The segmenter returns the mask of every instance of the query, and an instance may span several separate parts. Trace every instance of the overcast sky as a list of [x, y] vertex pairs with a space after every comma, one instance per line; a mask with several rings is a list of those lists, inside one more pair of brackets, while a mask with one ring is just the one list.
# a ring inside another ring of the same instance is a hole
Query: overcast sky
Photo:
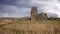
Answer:
[[41, 12], [52, 13], [56, 13], [60, 18], [60, 0], [0, 0], [0, 17], [23, 17], [30, 16], [31, 7], [37, 7], [38, 9], [39, 14]]

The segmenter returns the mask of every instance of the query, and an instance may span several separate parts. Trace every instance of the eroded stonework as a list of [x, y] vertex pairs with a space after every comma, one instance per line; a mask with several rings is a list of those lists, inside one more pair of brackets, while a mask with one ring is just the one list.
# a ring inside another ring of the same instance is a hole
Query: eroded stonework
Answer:
[[46, 20], [47, 18], [47, 14], [46, 13], [42, 13], [38, 14], [37, 7], [32, 7], [31, 12], [31, 17], [30, 15], [31, 20]]

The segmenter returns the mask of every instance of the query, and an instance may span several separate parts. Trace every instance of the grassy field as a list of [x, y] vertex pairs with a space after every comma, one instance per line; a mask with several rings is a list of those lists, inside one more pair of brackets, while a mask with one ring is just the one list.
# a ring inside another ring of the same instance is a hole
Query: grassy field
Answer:
[[[0, 20], [0, 34], [48, 34], [49, 33], [49, 34], [54, 34], [54, 33], [52, 33], [52, 32], [55, 32], [56, 33], [58, 30], [59, 32], [57, 34], [60, 34], [60, 20], [21, 20], [21, 19], [2, 19], [2, 20]], [[47, 31], [48, 33], [46, 33]], [[42, 32], [42, 33], [41, 33]], [[45, 33], [44, 33], [45, 32]], [[51, 32], [51, 33], [50, 32]]]

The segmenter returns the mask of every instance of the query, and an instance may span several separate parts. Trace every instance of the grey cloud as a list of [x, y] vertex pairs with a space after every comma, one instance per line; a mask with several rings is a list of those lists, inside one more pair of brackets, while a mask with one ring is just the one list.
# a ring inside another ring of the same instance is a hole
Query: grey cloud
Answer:
[[1, 8], [0, 12], [5, 13], [11, 13], [11, 15], [14, 11], [13, 12], [14, 8], [13, 10], [14, 6], [10, 6], [6, 5], [3, 6], [4, 5], [0, 6]]
[[26, 7], [26, 5], [31, 1], [27, 0], [0, 0], [0, 5], [11, 5], [21, 7]]
[[18, 0], [0, 0], [0, 4], [7, 4], [12, 3]]
[[26, 0], [0, 0], [0, 17], [19, 17], [28, 16], [30, 12], [30, 8], [27, 7], [27, 4], [28, 0], [24, 1]]
[[[51, 11], [51, 12], [57, 12], [57, 10], [56, 10], [57, 8], [54, 8], [54, 7], [59, 7], [60, 5], [57, 5], [57, 6], [55, 5], [56, 3], [55, 3], [56, 1], [53, 0], [0, 0], [0, 15], [1, 17], [22, 17], [22, 16], [29, 16], [30, 15], [30, 8], [34, 6], [38, 7], [38, 11], [39, 13], [43, 11], [48, 12]], [[53, 1], [54, 1], [54, 4]], [[58, 4], [58, 1], [57, 4]], [[47, 2], [48, 1], [48, 2]], [[59, 8], [58, 8], [59, 9]], [[55, 10], [56, 10], [56, 11]], [[60, 11], [60, 10], [59, 11]]]
[[30, 12], [30, 8], [19, 8], [15, 6], [10, 6], [6, 5], [8, 6], [3, 6], [3, 7], [0, 13], [0, 17], [21, 17], [28, 16]]

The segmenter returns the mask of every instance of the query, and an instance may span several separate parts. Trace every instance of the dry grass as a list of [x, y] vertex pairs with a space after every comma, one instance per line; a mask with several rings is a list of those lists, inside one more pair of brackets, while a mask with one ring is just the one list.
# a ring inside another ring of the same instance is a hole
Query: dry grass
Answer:
[[[2, 20], [2, 21], [0, 21], [0, 23], [1, 25], [0, 25], [0, 30], [1, 31], [0, 34], [45, 34], [46, 32], [48, 32], [47, 34], [48, 34], [49, 32], [51, 32], [51, 34], [54, 34], [53, 32], [55, 32], [55, 33], [59, 31], [59, 34], [60, 34], [60, 21], [50, 21], [50, 20], [45, 21], [44, 19], [42, 22], [41, 20], [36, 21], [36, 20], [33, 20], [31, 21], [31, 20], [18, 20], [18, 19], [17, 20], [12, 20], [12, 21], [11, 20], [4, 21]], [[1, 23], [5, 23], [5, 24], [1, 24]], [[44, 32], [45, 32], [45, 33]]]

